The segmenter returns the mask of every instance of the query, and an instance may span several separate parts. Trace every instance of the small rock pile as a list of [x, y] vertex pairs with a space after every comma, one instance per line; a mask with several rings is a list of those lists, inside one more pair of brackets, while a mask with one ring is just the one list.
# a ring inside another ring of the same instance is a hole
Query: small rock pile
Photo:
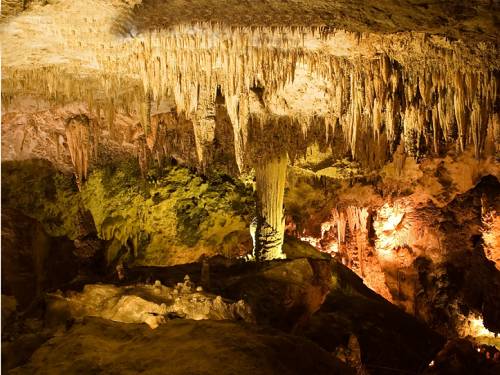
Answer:
[[173, 288], [165, 286], [158, 280], [153, 284], [139, 284], [121, 287], [107, 284], [92, 284], [86, 285], [81, 293], [75, 292], [56, 292], [47, 296], [48, 316], [57, 321], [65, 318], [76, 319], [88, 316], [98, 317], [124, 323], [146, 323], [150, 328], [154, 329], [168, 320], [178, 318], [197, 320], [243, 320], [250, 323], [255, 321], [249, 305], [243, 300], [232, 302], [211, 294], [205, 293], [202, 287], [191, 282], [189, 275], [185, 275], [184, 282], [177, 283]]

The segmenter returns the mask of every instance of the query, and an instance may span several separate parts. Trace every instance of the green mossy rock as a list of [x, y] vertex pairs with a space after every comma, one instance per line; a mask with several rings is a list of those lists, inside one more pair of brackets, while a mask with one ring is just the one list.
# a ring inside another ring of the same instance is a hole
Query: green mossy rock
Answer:
[[78, 218], [80, 210], [88, 210], [92, 215], [99, 237], [109, 241], [107, 260], [111, 262], [126, 251], [129, 260], [137, 265], [172, 265], [196, 261], [200, 256], [221, 254], [230, 257], [251, 251], [251, 240], [248, 228], [255, 205], [251, 188], [225, 175], [215, 174], [209, 177], [199, 176], [188, 168], [173, 166], [154, 173], [154, 177], [147, 180], [141, 179], [135, 160], [93, 170], [80, 193], [71, 176], [66, 176], [54, 170], [51, 164], [38, 160], [2, 163], [2, 204], [6, 207], [17, 209], [41, 222], [48, 233], [53, 236], [67, 236], [72, 239], [79, 238]]

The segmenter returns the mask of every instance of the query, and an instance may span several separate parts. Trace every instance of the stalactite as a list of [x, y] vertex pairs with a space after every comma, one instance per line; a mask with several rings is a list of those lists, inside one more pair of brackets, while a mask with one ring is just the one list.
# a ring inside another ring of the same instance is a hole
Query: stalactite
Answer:
[[345, 242], [346, 231], [347, 225], [347, 220], [345, 215], [343, 211], [339, 212], [336, 208], [332, 212], [332, 217], [335, 224], [337, 228], [337, 235], [338, 247], [340, 248], [341, 244]]
[[150, 151], [147, 144], [145, 135], [141, 135], [141, 136], [137, 138], [135, 142], [136, 144], [137, 155], [139, 166], [141, 173], [142, 177], [145, 178], [149, 169], [150, 159], [151, 159], [150, 155]]
[[[245, 163], [247, 128], [252, 111], [248, 101], [249, 92], [256, 84], [265, 88], [266, 95], [271, 96], [294, 80], [298, 64], [329, 82], [326, 92], [331, 101], [325, 123], [340, 125], [352, 157], [376, 167], [395, 150], [401, 138], [409, 145], [404, 150], [415, 156], [431, 152], [438, 154], [448, 149], [455, 143], [458, 150], [463, 151], [469, 146], [473, 146], [478, 157], [484, 153], [486, 135], [498, 110], [496, 103], [498, 75], [484, 65], [468, 66], [463, 63], [460, 49], [439, 48], [428, 43], [425, 38], [418, 40], [420, 64], [412, 64], [404, 55], [395, 60], [391, 43], [398, 42], [398, 36], [393, 36], [390, 44], [382, 43], [384, 52], [374, 58], [333, 56], [320, 50], [305, 47], [304, 40], [315, 40], [313, 28], [282, 27], [278, 29], [238, 27], [200, 23], [196, 34], [192, 33], [192, 25], [177, 25], [167, 29], [150, 31], [124, 41], [102, 40], [95, 50], [95, 69], [86, 71], [79, 65], [62, 65], [31, 69], [8, 66], [3, 69], [3, 91], [13, 95], [33, 92], [60, 103], [81, 99], [94, 109], [107, 108], [108, 123], [112, 121], [111, 111], [128, 108], [133, 101], [145, 104], [173, 96], [179, 112], [200, 125], [200, 109], [204, 101], [213, 102], [218, 90], [223, 94], [233, 127], [237, 163], [241, 171]], [[149, 133], [148, 108], [143, 108], [140, 115], [145, 133]], [[310, 119], [298, 119], [304, 127], [304, 135], [309, 133]], [[325, 44], [334, 33], [320, 33], [320, 38]], [[325, 130], [324, 137], [332, 139], [332, 135]], [[355, 37], [350, 33], [344, 32], [346, 37]]]
[[460, 151], [464, 151], [465, 147], [466, 137], [466, 130], [468, 126], [467, 110], [465, 101], [466, 97], [464, 80], [462, 74], [459, 72], [455, 72], [454, 83], [455, 93], [453, 98], [454, 102], [454, 109], [456, 122], [458, 126], [458, 143], [457, 145]]
[[106, 104], [107, 104], [106, 113], [106, 117], [108, 129], [110, 136], [113, 140], [114, 136], [114, 125], [116, 112], [113, 100], [109, 100]]
[[92, 155], [93, 150], [96, 146], [94, 140], [96, 137], [91, 133], [92, 129], [90, 121], [88, 117], [84, 115], [78, 115], [68, 119], [66, 123], [65, 130], [68, 147], [75, 174], [78, 187], [81, 188], [81, 186], [87, 177], [90, 159]]
[[215, 98], [213, 99], [206, 93], [202, 95], [198, 103], [197, 113], [192, 119], [197, 153], [199, 165], [204, 170], [210, 160], [209, 159], [215, 136], [216, 119], [215, 118]]
[[211, 118], [206, 118], [198, 120], [193, 120], [193, 124], [195, 137], [196, 147], [198, 157], [199, 165], [203, 168], [207, 165], [208, 161], [207, 159], [210, 147], [214, 141], [215, 135], [215, 125], [216, 127], [215, 119]]
[[249, 113], [248, 112], [248, 94], [243, 93], [240, 97], [235, 95], [226, 97], [225, 100], [227, 111], [232, 123], [233, 127], [235, 154], [237, 164], [240, 172], [243, 172], [245, 160], [244, 157], [244, 152], [246, 145], [248, 133], [247, 126]]
[[285, 226], [284, 207], [283, 203], [288, 159], [286, 155], [281, 155], [273, 159], [261, 161], [256, 167], [257, 218], [257, 226], [255, 236], [255, 246], [254, 253], [256, 260], [268, 260], [285, 258], [282, 249]]
[[151, 130], [151, 94], [148, 92], [145, 96], [144, 100], [141, 101], [140, 106], [140, 114], [141, 124], [145, 135], [148, 136]]
[[487, 131], [488, 121], [488, 114], [484, 103], [480, 102], [476, 99], [472, 104], [471, 121], [471, 129], [473, 145], [474, 145], [475, 157], [479, 159], [482, 153], [485, 144]]

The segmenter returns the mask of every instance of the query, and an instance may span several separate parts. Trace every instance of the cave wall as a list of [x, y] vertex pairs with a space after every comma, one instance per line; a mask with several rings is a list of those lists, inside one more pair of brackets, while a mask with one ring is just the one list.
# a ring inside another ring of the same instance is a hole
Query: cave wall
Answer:
[[78, 190], [75, 178], [57, 171], [47, 160], [32, 160], [3, 162], [2, 167], [3, 192], [2, 197], [2, 207], [14, 209], [38, 220], [50, 236], [65, 236], [76, 242], [85, 240], [89, 233], [89, 221], [99, 239], [106, 242], [106, 256], [108, 264], [116, 263], [121, 257], [131, 264], [154, 265], [171, 265], [197, 261], [202, 255], [209, 256], [220, 254], [230, 257], [246, 255], [253, 248], [248, 228], [254, 209], [254, 201], [251, 189], [226, 175], [215, 173], [208, 177], [199, 176], [185, 167], [171, 166], [149, 170], [147, 178], [142, 178], [137, 160], [134, 159], [93, 170], [85, 184]]
[[499, 275], [493, 248], [498, 234], [493, 234], [499, 207], [498, 163], [494, 160], [476, 160], [470, 152], [462, 156], [428, 159], [417, 163], [411, 159], [405, 160], [400, 172], [395, 167], [397, 160], [387, 165], [375, 176], [365, 175], [356, 163], [349, 166], [357, 173], [330, 173], [331, 177], [312, 175], [298, 166], [289, 170], [289, 188], [285, 205], [289, 209], [287, 232], [310, 243], [321, 251], [331, 254], [356, 272], [370, 288], [411, 314], [427, 322], [444, 334], [454, 332], [458, 335], [483, 335], [484, 342], [490, 342], [497, 331], [497, 308]]

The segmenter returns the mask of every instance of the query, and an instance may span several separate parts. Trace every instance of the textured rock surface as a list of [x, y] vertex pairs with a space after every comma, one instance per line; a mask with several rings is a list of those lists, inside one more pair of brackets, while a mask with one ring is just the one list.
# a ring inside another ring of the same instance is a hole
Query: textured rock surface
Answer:
[[[370, 288], [450, 338], [469, 336], [475, 344], [500, 344], [492, 331], [499, 331], [499, 226], [498, 179], [500, 175], [499, 52], [498, 1], [443, 1], [205, 0], [127, 0], [23, 1], [9, 0], [2, 2], [2, 204], [39, 220], [34, 233], [12, 216], [6, 228], [8, 279], [22, 307], [44, 290], [45, 258], [57, 265], [47, 244], [60, 244], [40, 232], [42, 227], [51, 236], [69, 236], [71, 252], [87, 268], [107, 268], [111, 282], [128, 282], [135, 277], [174, 280], [181, 269], [201, 270], [200, 283], [236, 300], [242, 298], [250, 304], [258, 322], [298, 333], [304, 332], [360, 372], [422, 372], [440, 347], [442, 339], [365, 288], [353, 274], [296, 241], [284, 242], [284, 231], [331, 255], [357, 273]], [[106, 286], [102, 291], [113, 296], [104, 317], [157, 325], [170, 307], [192, 318], [205, 317], [220, 300], [161, 302], [144, 295], [174, 291], [141, 286], [139, 295], [127, 295], [122, 287]], [[469, 357], [475, 364], [468, 372], [483, 368], [469, 346], [452, 340], [428, 371], [437, 371], [455, 357], [449, 367], [459, 372]], [[21, 348], [8, 367], [22, 363], [47, 336], [38, 336], [36, 327], [9, 338], [8, 354]], [[233, 261], [253, 250], [249, 227], [254, 237], [254, 253], [258, 260], [288, 257], [296, 260], [258, 265]], [[67, 371], [94, 370], [94, 352], [82, 353], [80, 362], [62, 364]], [[47, 351], [25, 371], [35, 371], [46, 358], [51, 367], [58, 360]], [[24, 327], [26, 322], [7, 312], [15, 327]], [[91, 306], [92, 314], [102, 315], [102, 306]], [[207, 258], [217, 254], [231, 259], [222, 261]], [[32, 289], [21, 297], [23, 282]], [[143, 267], [177, 265], [175, 269]], [[110, 365], [120, 369], [121, 357]], [[27, 240], [18, 234], [29, 231]]]
[[340, 264], [332, 263], [332, 280], [329, 291], [325, 301], [317, 313], [312, 316], [310, 322], [304, 329], [304, 334], [327, 350], [333, 352], [341, 346], [349, 347], [350, 335], [354, 335], [359, 343], [360, 359], [365, 369], [374, 374], [386, 374], [390, 372], [419, 372], [426, 368], [428, 364], [444, 343], [444, 339], [420, 322], [391, 304], [365, 286], [362, 280], [351, 271]]
[[328, 291], [329, 275], [328, 261], [318, 260], [298, 259], [296, 260], [267, 264], [260, 268], [245, 267], [239, 275], [235, 275], [228, 280], [213, 280], [213, 287], [222, 295], [234, 299], [243, 298], [251, 307], [257, 321], [261, 324], [267, 324], [288, 331], [294, 331], [300, 328], [321, 305]]
[[[334, 185], [331, 189], [322, 184], [304, 184], [304, 180], [294, 183], [285, 204], [293, 208], [292, 214], [303, 213], [309, 217], [300, 216], [294, 229], [292, 216], [288, 225], [289, 232], [341, 260], [363, 278], [368, 286], [406, 311], [419, 317], [446, 335], [479, 335], [480, 329], [465, 328], [478, 320], [492, 331], [497, 331], [498, 318], [496, 305], [499, 274], [487, 257], [494, 261], [493, 245], [497, 236], [492, 228], [498, 215], [499, 190], [498, 179], [488, 173], [498, 174], [498, 162], [477, 161], [464, 155], [457, 159], [427, 160], [415, 165], [407, 161], [401, 178], [390, 172], [393, 165], [386, 166], [380, 178], [366, 181], [358, 177], [354, 186], [339, 179], [326, 180]], [[485, 342], [490, 342], [486, 335], [494, 335], [484, 330]], [[307, 197], [300, 201], [299, 196]]]
[[[123, 257], [130, 263], [149, 265], [168, 265], [194, 262], [204, 254], [209, 256], [220, 254], [230, 257], [242, 256], [251, 251], [252, 245], [248, 226], [254, 207], [254, 202], [250, 189], [242, 183], [223, 174], [215, 173], [209, 176], [201, 176], [186, 168], [170, 167], [150, 170], [147, 180], [142, 178], [135, 159], [94, 170], [79, 192], [71, 178], [56, 171], [49, 163], [38, 160], [3, 163], [2, 173], [3, 187], [2, 202], [4, 207], [14, 208], [39, 220], [50, 235], [68, 236], [83, 253], [91, 248], [90, 239], [107, 240], [106, 259], [110, 265]], [[87, 228], [89, 221], [92, 228]]]
[[[321, 0], [305, 1], [267, 1], [254, 4], [242, 4], [235, 0], [215, 1], [205, 0], [203, 6], [192, 7], [189, 2], [182, 0], [167, 4], [154, 0], [147, 0], [137, 5], [132, 18], [138, 20], [137, 24], [147, 27], [162, 25], [168, 25], [179, 22], [202, 21], [217, 21], [226, 23], [262, 26], [275, 25], [319, 25], [324, 24], [355, 31], [369, 30], [378, 32], [422, 31], [446, 34], [451, 37], [465, 36], [469, 33], [482, 38], [493, 38], [498, 31], [494, 28], [494, 13], [499, 10], [496, 2], [472, 1], [465, 4], [459, 1], [449, 1], [445, 3], [430, 3], [416, 0], [394, 1], [349, 1], [343, 0], [334, 2]], [[163, 16], [152, 19], [152, 14], [159, 14]], [[474, 29], [474, 25], [480, 27], [481, 31]], [[210, 8], [210, 12], [205, 11]]]
[[250, 307], [242, 300], [234, 303], [223, 301], [221, 297], [205, 293], [194, 286], [187, 277], [185, 283], [180, 283], [174, 288], [165, 287], [158, 281], [153, 285], [118, 286], [102, 284], [86, 285], [81, 293], [69, 292], [64, 295], [60, 293], [48, 295], [47, 318], [53, 322], [65, 315], [69, 318], [81, 318], [87, 316], [100, 317], [118, 322], [129, 323], [147, 323], [153, 330], [166, 321], [169, 315], [194, 320], [243, 320], [249, 322], [254, 320]]
[[[357, 369], [367, 369], [376, 374], [383, 374], [386, 368], [415, 372], [423, 370], [440, 349], [445, 340], [412, 317], [391, 304], [366, 287], [360, 278], [344, 266], [328, 259], [308, 245], [295, 241], [285, 242], [284, 250], [293, 260], [267, 262], [259, 266], [254, 263], [229, 263], [214, 259], [210, 259], [210, 285], [207, 291], [234, 300], [242, 297], [251, 307], [259, 327], [247, 329], [259, 331], [258, 337], [262, 338], [268, 334], [278, 337], [283, 336], [275, 328], [294, 333], [290, 340], [300, 344], [305, 336], [323, 348], [310, 358], [327, 351], [330, 359], [320, 358], [316, 366], [326, 366], [334, 355]], [[237, 318], [238, 311], [217, 308], [212, 296], [205, 301], [191, 299], [201, 293], [192, 291], [192, 283], [198, 284], [204, 279], [202, 263], [156, 268], [139, 267], [127, 270], [125, 283], [136, 287], [114, 286], [88, 286], [85, 293], [67, 293], [75, 312], [81, 316], [84, 311], [106, 311], [106, 318], [118, 312], [134, 321], [147, 302], [161, 313], [176, 310], [176, 314], [167, 314], [168, 318], [197, 317], [201, 314], [212, 319], [218, 319], [223, 316]], [[63, 299], [59, 296], [50, 302], [44, 331], [39, 324], [34, 337], [32, 329], [23, 328], [21, 336], [12, 332], [13, 324], [9, 325], [7, 345], [3, 345], [7, 353], [12, 353], [9, 368], [25, 363], [38, 346], [56, 333], [56, 337], [34, 355], [26, 366], [15, 371], [51, 370], [56, 363], [69, 371], [74, 370], [63, 349], [58, 358], [53, 349], [75, 344], [72, 337], [77, 334], [84, 347], [71, 349], [86, 365], [92, 360], [113, 370], [121, 368], [118, 359], [108, 358], [109, 362], [97, 362], [95, 355], [101, 351], [89, 351], [86, 345], [104, 344], [113, 353], [114, 347], [134, 349], [134, 343], [140, 343], [147, 352], [146, 339], [157, 336], [145, 332], [163, 332], [182, 320], [188, 328], [193, 324], [190, 320], [174, 319], [168, 320], [153, 331], [134, 324], [116, 325], [112, 322], [99, 323], [99, 330], [82, 327], [91, 320], [85, 318], [74, 323], [69, 313], [56, 304]], [[197, 326], [192, 330], [206, 338], [212, 334], [209, 328], [215, 324], [220, 335], [217, 342], [229, 349], [233, 346], [254, 341], [250, 336], [246, 338], [231, 330], [238, 339], [228, 339], [225, 335], [225, 327], [209, 319], [206, 326]], [[197, 359], [209, 344], [190, 335], [183, 339], [183, 334], [176, 335], [180, 346], [174, 351], [179, 358], [179, 364], [186, 365], [184, 355], [188, 350], [188, 341], [197, 347]], [[116, 309], [123, 297], [132, 297], [141, 304], [130, 303], [133, 309]], [[154, 372], [153, 358], [157, 355], [153, 352], [144, 353], [144, 363]], [[288, 353], [288, 344], [281, 342], [272, 348], [280, 353]], [[136, 283], [139, 279], [162, 280], [154, 285]], [[190, 273], [189, 292], [181, 292], [187, 287], [183, 279], [186, 273]], [[172, 305], [175, 285], [179, 290], [179, 302]], [[132, 353], [120, 359], [125, 367], [130, 366], [124, 358], [133, 357]], [[260, 358], [260, 348], [255, 352], [249, 349], [254, 358]], [[91, 289], [95, 298], [82, 299]], [[264, 372], [268, 362], [259, 361]], [[277, 355], [264, 348], [270, 358]], [[322, 373], [321, 367], [316, 369], [312, 373]], [[306, 371], [302, 366], [296, 371]], [[169, 340], [161, 333], [162, 340]], [[78, 300], [87, 302], [77, 305]], [[145, 321], [143, 316], [136, 321]]]
[[[93, 318], [89, 318], [80, 323], [76, 324], [64, 335], [54, 338], [37, 350], [27, 365], [10, 371], [11, 374], [50, 373], [57, 371], [68, 373], [91, 374], [97, 373], [108, 374], [122, 374], [146, 372], [152, 374], [249, 374], [303, 374], [307, 373], [322, 374], [349, 374], [354, 373], [327, 352], [308, 340], [252, 326], [226, 322], [179, 320], [171, 321], [153, 331], [144, 326], [111, 322]], [[106, 350], [96, 350], [96, 346], [100, 347]]]
[[433, 362], [423, 374], [427, 375], [468, 373], [491, 375], [498, 373], [500, 366], [497, 353], [497, 359], [493, 359], [494, 353], [499, 351], [491, 350], [494, 348], [481, 348], [477, 350], [473, 347], [469, 341], [462, 339], [449, 341], [445, 346], [438, 354]]
[[66, 238], [52, 238], [46, 234], [43, 228], [37, 221], [25, 216], [21, 213], [7, 208], [2, 208], [2, 295], [6, 294], [15, 297], [19, 311], [25, 310], [34, 304], [37, 299], [43, 299], [43, 292], [62, 287], [72, 281], [78, 274], [78, 257], [73, 253], [75, 249], [72, 242]]
[[361, 279], [346, 267], [334, 261], [321, 259], [321, 254], [317, 253], [306, 244], [289, 244], [285, 243], [285, 252], [293, 247], [293, 253], [286, 253], [289, 257], [312, 256], [308, 259], [303, 258], [266, 263], [261, 267], [251, 264], [211, 267], [211, 288], [215, 292], [231, 299], [244, 298], [252, 308], [258, 324], [270, 326], [310, 338], [329, 352], [336, 354], [339, 347], [349, 347], [349, 338], [353, 334], [358, 342], [362, 365], [377, 373], [384, 373], [382, 367], [387, 367], [399, 371], [420, 371], [424, 369], [445, 343], [444, 339], [409, 314], [405, 313], [366, 287]]
[[[88, 365], [92, 361], [115, 371], [122, 371], [131, 366], [126, 358], [135, 358], [134, 363], [141, 363], [154, 373], [155, 344], [148, 341], [159, 335], [159, 339], [168, 344], [170, 333], [176, 337], [176, 349], [171, 351], [167, 347], [162, 350], [176, 355], [178, 366], [190, 366], [193, 362], [184, 357], [190, 351], [188, 342], [195, 346], [196, 358], [212, 357], [218, 361], [219, 356], [211, 354], [211, 332], [218, 332], [217, 342], [230, 351], [235, 344], [244, 357], [226, 356], [226, 370], [232, 369], [232, 360], [238, 359], [239, 373], [246, 371], [247, 358], [254, 358], [260, 366], [258, 373], [266, 373], [268, 364], [260, 355], [262, 349], [284, 373], [329, 373], [337, 373], [330, 368], [323, 370], [337, 356], [352, 366], [368, 368], [376, 374], [384, 372], [379, 369], [389, 367], [403, 371], [421, 371], [439, 350], [445, 341], [420, 323], [368, 289], [356, 275], [342, 265], [325, 260], [298, 260], [266, 263], [262, 268], [248, 262], [230, 266], [221, 264], [211, 266], [211, 290], [227, 297], [243, 296], [255, 313], [258, 326], [245, 326], [246, 336], [240, 335], [241, 326], [230, 323], [221, 323], [210, 320], [198, 323], [188, 320], [177, 319], [169, 320], [153, 331], [130, 324], [121, 325], [111, 322], [99, 323], [96, 330], [94, 320], [85, 318], [66, 333], [59, 329], [59, 334], [36, 352], [29, 363], [16, 371], [23, 373], [49, 370], [56, 365], [72, 372], [80, 362]], [[316, 357], [314, 368], [308, 360], [299, 365], [287, 356], [296, 351], [280, 338], [285, 336], [273, 329], [294, 330], [294, 336], [287, 336], [306, 353], [311, 361]], [[193, 280], [198, 280], [201, 275], [186, 265], [159, 270], [155, 276], [165, 276], [163, 284], [174, 285], [173, 275], [182, 280], [183, 271], [191, 270]], [[128, 291], [146, 300], [151, 297], [157, 307], [163, 294], [155, 295], [155, 286], [139, 286]], [[253, 349], [253, 333], [259, 332], [256, 337], [263, 340], [272, 335], [279, 343]], [[95, 345], [96, 340], [107, 347], [111, 354], [100, 362], [96, 356], [102, 351], [89, 350], [86, 345]], [[124, 354], [118, 359], [114, 359], [114, 350], [137, 350], [134, 343], [139, 343], [146, 353]], [[309, 354], [307, 347], [302, 347], [304, 335], [322, 347], [314, 346], [315, 354]], [[65, 348], [78, 357], [79, 361], [67, 361]], [[199, 337], [175, 332], [180, 325]], [[68, 316], [52, 314], [53, 318], [61, 323], [66, 322]], [[312, 251], [306, 245], [302, 250], [296, 244], [295, 254]], [[290, 368], [281, 364], [281, 355], [286, 356]], [[77, 335], [81, 348], [71, 348]], [[228, 333], [232, 338], [226, 335], [227, 324], [232, 327]], [[157, 365], [166, 366], [160, 360], [156, 358]], [[149, 270], [141, 269], [146, 275]], [[91, 304], [85, 308], [93, 308]]]

